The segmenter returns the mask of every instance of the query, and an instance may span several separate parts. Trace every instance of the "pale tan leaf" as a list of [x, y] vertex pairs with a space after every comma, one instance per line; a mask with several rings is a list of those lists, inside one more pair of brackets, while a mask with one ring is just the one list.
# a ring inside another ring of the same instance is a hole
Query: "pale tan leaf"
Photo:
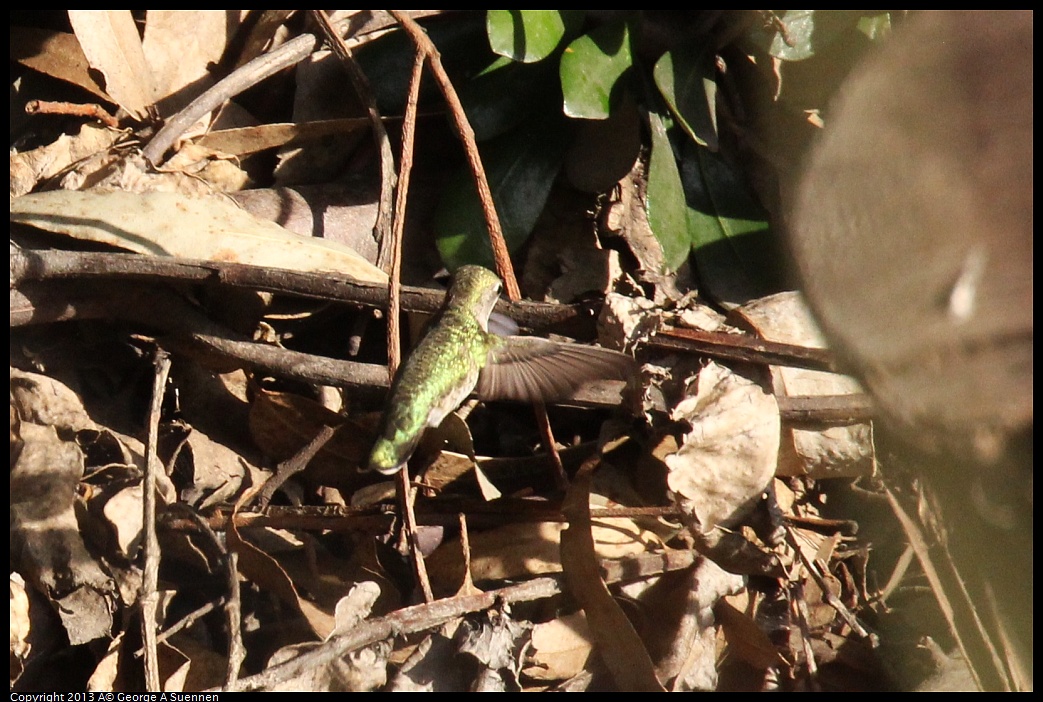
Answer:
[[719, 526], [727, 527], [735, 524], [752, 509], [774, 476], [778, 456], [780, 425], [778, 408], [774, 398], [755, 383], [715, 363], [709, 363], [699, 374], [696, 394], [685, 399], [673, 409], [672, 419], [685, 421], [692, 426], [677, 452], [665, 457], [668, 470], [668, 485], [683, 510], [697, 520], [704, 532]]
[[593, 643], [585, 615], [580, 612], [535, 625], [531, 640], [534, 651], [528, 662], [525, 672], [528, 677], [538, 680], [559, 680], [571, 678], [582, 671], [593, 649]]
[[227, 45], [237, 30], [240, 22], [240, 10], [183, 10], [149, 10], [142, 45], [144, 54], [152, 73], [158, 107], [162, 116], [167, 117], [175, 113], [214, 83], [208, 68], [221, 60]]
[[348, 247], [320, 239], [295, 235], [274, 223], [258, 219], [222, 198], [190, 198], [174, 193], [151, 193], [53, 191], [23, 196], [11, 202], [11, 220], [75, 238], [109, 244], [142, 254], [223, 261], [302, 271], [328, 271], [360, 281], [384, 283], [387, 276]]
[[[782, 475], [807, 475], [813, 478], [854, 477], [873, 474], [874, 454], [871, 423], [825, 427], [818, 429], [788, 428], [784, 433], [778, 473]], [[787, 291], [752, 301], [736, 311], [764, 338], [773, 341], [814, 348], [826, 348], [826, 342], [800, 292]], [[846, 375], [786, 366], [771, 366], [775, 396], [816, 396], [857, 394], [863, 392], [857, 381]]]
[[152, 75], [145, 57], [138, 32], [129, 10], [71, 10], [67, 12], [75, 35], [90, 66], [104, 75], [106, 92], [122, 107], [139, 119], [146, 117], [146, 109], [156, 101]]

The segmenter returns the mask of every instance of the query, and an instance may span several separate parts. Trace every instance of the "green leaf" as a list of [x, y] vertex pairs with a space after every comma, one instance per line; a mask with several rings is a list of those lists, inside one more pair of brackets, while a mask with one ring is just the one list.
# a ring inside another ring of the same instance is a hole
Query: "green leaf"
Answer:
[[[573, 130], [559, 114], [540, 120], [533, 120], [521, 128], [482, 145], [481, 154], [502, 228], [509, 250], [513, 253], [526, 241], [543, 209], [555, 178], [560, 168]], [[466, 167], [451, 180], [444, 193], [435, 216], [436, 243], [444, 263], [452, 270], [468, 262], [492, 267], [493, 261], [486, 224], [470, 169]]]
[[716, 151], [718, 147], [718, 139], [715, 104], [716, 100], [716, 70], [713, 52], [704, 47], [686, 42], [662, 55], [652, 71], [656, 84], [682, 129], [697, 143]]
[[621, 78], [631, 68], [632, 62], [628, 25], [624, 22], [612, 22], [574, 40], [565, 50], [560, 63], [560, 75], [564, 101], [564, 113], [570, 117], [593, 119], [604, 119], [609, 116], [612, 104], [622, 86]]
[[649, 226], [662, 247], [666, 272], [674, 271], [684, 263], [691, 248], [688, 219], [682, 182], [663, 118], [654, 112], [648, 113], [652, 144], [647, 177], [646, 206]]
[[609, 191], [632, 170], [642, 148], [643, 119], [632, 96], [624, 94], [624, 98], [608, 118], [604, 120], [580, 120], [576, 136], [569, 149], [565, 164], [565, 172], [571, 185], [581, 191], [594, 194]]
[[771, 55], [786, 61], [798, 61], [810, 58], [841, 36], [847, 30], [856, 26], [862, 16], [859, 12], [847, 10], [786, 10], [779, 19], [782, 29], [775, 34], [768, 51]]
[[486, 28], [491, 48], [496, 54], [524, 63], [531, 63], [543, 60], [552, 54], [566, 36], [578, 30], [583, 20], [583, 12], [572, 10], [488, 10], [486, 20]]
[[764, 210], [748, 191], [744, 182], [721, 156], [687, 141], [684, 150], [681, 170], [688, 210], [693, 256], [702, 287], [713, 297], [727, 307], [740, 305], [751, 299], [777, 291], [780, 287], [781, 255], [777, 243], [770, 234], [768, 222]]
[[489, 66], [458, 87], [458, 93], [477, 140], [484, 141], [502, 134], [518, 125], [535, 114], [546, 111], [556, 111], [560, 100], [560, 94], [552, 63], [524, 64], [502, 57], [497, 57]]
[[[359, 64], [368, 77], [380, 110], [385, 115], [403, 114], [416, 50], [404, 31], [396, 30], [361, 47], [357, 54]], [[488, 64], [489, 54], [484, 25], [479, 16], [462, 15], [451, 22], [434, 22], [425, 24], [425, 30], [441, 54], [443, 63], [455, 82], [458, 75], [471, 75]], [[440, 100], [440, 91], [427, 74], [421, 84], [421, 104], [430, 99]], [[345, 86], [350, 87], [345, 76]]]

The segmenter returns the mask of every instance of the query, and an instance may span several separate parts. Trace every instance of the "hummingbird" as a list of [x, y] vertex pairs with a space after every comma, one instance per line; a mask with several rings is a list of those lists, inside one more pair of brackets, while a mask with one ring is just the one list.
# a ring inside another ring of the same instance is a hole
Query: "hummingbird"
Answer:
[[407, 464], [426, 427], [436, 427], [472, 393], [486, 400], [512, 400], [534, 403], [559, 401], [568, 397], [585, 382], [600, 378], [625, 378], [633, 371], [634, 360], [625, 354], [608, 349], [523, 336], [501, 336], [489, 331], [489, 318], [499, 297], [502, 282], [490, 269], [467, 264], [456, 271], [438, 318], [396, 374], [390, 391], [379, 434], [366, 469], [390, 476]]

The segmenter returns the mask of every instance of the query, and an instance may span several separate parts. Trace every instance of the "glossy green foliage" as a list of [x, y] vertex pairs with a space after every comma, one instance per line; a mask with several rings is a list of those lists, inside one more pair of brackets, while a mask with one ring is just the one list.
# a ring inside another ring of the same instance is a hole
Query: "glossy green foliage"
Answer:
[[[459, 20], [467, 29], [445, 30], [439, 46], [445, 61], [456, 66], [453, 79], [477, 138], [508, 246], [514, 252], [527, 241], [555, 181], [564, 173], [566, 183], [587, 193], [605, 192], [626, 175], [640, 154], [644, 164], [644, 201], [648, 223], [662, 249], [665, 273], [681, 267], [693, 252], [701, 286], [721, 301], [741, 300], [744, 294], [771, 289], [777, 278], [769, 269], [778, 263], [764, 210], [752, 193], [733, 145], [747, 127], [741, 113], [718, 112], [735, 100], [735, 68], [726, 64], [741, 57], [757, 70], [769, 100], [800, 116], [828, 103], [829, 93], [869, 45], [890, 31], [890, 14], [865, 11], [694, 11], [648, 12], [490, 10], [484, 15], [482, 47], [475, 42], [473, 17]], [[486, 226], [469, 169], [464, 164], [447, 183], [435, 221], [438, 248], [447, 266], [492, 262]], [[726, 158], [718, 153], [727, 134], [732, 139]], [[729, 83], [718, 81], [731, 71], [731, 95], [721, 95]], [[717, 122], [727, 114], [727, 127]]]
[[604, 25], [576, 39], [566, 48], [561, 60], [560, 72], [565, 114], [571, 117], [590, 119], [604, 119], [609, 116], [614, 101], [618, 101], [624, 84], [622, 79], [632, 66], [629, 26], [625, 21], [616, 21]]
[[691, 235], [683, 187], [663, 117], [653, 112], [648, 114], [652, 145], [647, 176], [646, 206], [649, 224], [663, 251], [665, 265], [669, 271], [679, 267], [687, 258], [691, 244]]
[[770, 232], [766, 213], [761, 205], [753, 198], [738, 172], [719, 155], [688, 141], [682, 151], [682, 179], [688, 211], [694, 258], [701, 282], [725, 306], [737, 305], [772, 292], [780, 285], [781, 260], [778, 247]]
[[653, 72], [656, 85], [682, 129], [697, 143], [715, 150], [718, 146], [716, 111], [716, 69], [712, 53], [694, 42], [687, 42], [676, 48], [664, 53], [656, 63]]
[[[571, 134], [571, 129], [560, 116], [543, 115], [541, 119], [534, 119], [519, 128], [488, 143], [481, 148], [481, 155], [508, 248], [513, 252], [525, 242], [543, 209], [552, 184], [561, 167]], [[447, 187], [435, 217], [436, 242], [444, 263], [452, 270], [466, 262], [492, 267], [493, 260], [484, 215], [470, 171], [457, 173]]]
[[490, 46], [496, 54], [521, 63], [537, 62], [549, 57], [567, 36], [573, 34], [583, 22], [583, 12], [572, 10], [489, 10], [486, 19], [486, 25]]

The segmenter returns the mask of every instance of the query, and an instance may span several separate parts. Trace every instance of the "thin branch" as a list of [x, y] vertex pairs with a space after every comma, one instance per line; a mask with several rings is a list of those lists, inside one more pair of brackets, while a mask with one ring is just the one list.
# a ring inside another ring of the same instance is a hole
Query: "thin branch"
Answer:
[[337, 431], [337, 427], [324, 424], [315, 436], [294, 455], [277, 465], [276, 472], [269, 477], [257, 495], [257, 504], [260, 510], [265, 510], [268, 506], [276, 491], [291, 477], [303, 471], [334, 435]]
[[647, 341], [647, 347], [698, 352], [739, 361], [799, 367], [815, 370], [839, 372], [834, 354], [827, 349], [806, 347], [764, 340], [749, 335], [702, 331], [675, 327], [665, 327], [657, 331], [656, 335]]
[[389, 139], [370, 84], [348, 47], [327, 15], [322, 10], [312, 10], [311, 15], [321, 29], [327, 44], [347, 71], [356, 93], [366, 108], [370, 120], [373, 137], [380, 156], [381, 181], [380, 200], [374, 230], [374, 234], [379, 246], [378, 265], [384, 270], [388, 270], [390, 263], [390, 226], [392, 218], [392, 204], [396, 181], [394, 162]]
[[410, 37], [419, 53], [425, 58], [445, 99], [454, 123], [464, 145], [466, 155], [472, 170], [490, 237], [490, 241], [499, 274], [504, 284], [504, 289], [509, 299], [518, 301], [521, 296], [488, 182], [476, 143], [473, 130], [468, 121], [462, 104], [441, 62], [439, 52], [419, 24], [402, 12], [389, 9], [390, 14], [398, 21]]
[[[306, 272], [216, 261], [154, 257], [140, 254], [54, 250], [32, 250], [16, 248], [10, 252], [10, 284], [18, 288], [24, 282], [99, 278], [117, 281], [183, 282], [224, 285], [326, 300], [355, 303], [363, 306], [386, 309], [387, 289], [384, 284], [361, 282], [325, 273]], [[553, 327], [559, 333], [566, 333], [597, 318], [600, 302], [584, 302], [565, 305], [550, 303], [500, 300], [495, 310], [510, 317], [526, 330], [544, 330]], [[445, 293], [425, 288], [402, 286], [402, 306], [406, 311], [432, 313], [441, 307]]]
[[50, 114], [67, 115], [90, 118], [100, 121], [106, 126], [117, 130], [120, 122], [97, 103], [90, 103], [82, 104], [58, 101], [30, 100], [25, 107], [26, 113], [31, 115], [42, 114]]
[[434, 597], [420, 545], [414, 506], [417, 489], [412, 485], [407, 470], [403, 469], [397, 472], [396, 481], [396, 488], [399, 504], [399, 510], [403, 517], [401, 537], [405, 542], [403, 545], [413, 565], [417, 583], [423, 593], [425, 602], [434, 602]]
[[143, 156], [150, 163], [158, 167], [164, 162], [164, 156], [185, 131], [203, 117], [221, 106], [232, 98], [274, 74], [301, 61], [312, 53], [317, 43], [317, 37], [312, 34], [303, 34], [269, 52], [258, 57], [237, 69], [202, 94], [170, 119], [143, 150]]
[[568, 490], [569, 482], [555, 439], [545, 404], [541, 402], [534, 405], [534, 412], [539, 430], [554, 471], [555, 482], [558, 488], [563, 491]]
[[225, 574], [229, 592], [228, 603], [226, 609], [226, 620], [229, 636], [229, 652], [226, 671], [225, 688], [234, 685], [238, 679], [242, 665], [246, 658], [246, 651], [243, 641], [241, 624], [242, 620], [241, 601], [238, 566], [238, 553], [233, 550], [229, 550], [225, 559]]
[[162, 468], [157, 452], [161, 409], [171, 362], [168, 353], [158, 348], [155, 354], [155, 370], [152, 396], [147, 425], [146, 458], [143, 489], [144, 569], [140, 595], [142, 636], [145, 650], [145, 672], [146, 690], [156, 692], [161, 690], [157, 644], [158, 573], [160, 556], [158, 540], [156, 534], [156, 476]]
[[[460, 616], [508, 604], [544, 599], [564, 593], [561, 575], [540, 578], [479, 594], [454, 597], [401, 609], [383, 617], [359, 623], [350, 633], [333, 638], [308, 652], [256, 675], [240, 679], [226, 690], [237, 691], [262, 689], [282, 680], [291, 679], [305, 670], [322, 666], [343, 656], [347, 653], [389, 638], [432, 629]], [[689, 567], [696, 556], [692, 552], [683, 557], [660, 559], [660, 573]], [[635, 557], [621, 558], [622, 568], [610, 567], [614, 573], [630, 572], [626, 565]], [[637, 557], [647, 564], [647, 554]]]
[[402, 153], [400, 161], [400, 176], [395, 211], [395, 224], [391, 247], [391, 263], [389, 273], [387, 332], [388, 350], [388, 370], [390, 378], [394, 376], [401, 362], [400, 333], [400, 286], [402, 251], [409, 188], [413, 159], [413, 149], [419, 92], [424, 61], [423, 57], [418, 53], [415, 57], [410, 82], [402, 133]]

